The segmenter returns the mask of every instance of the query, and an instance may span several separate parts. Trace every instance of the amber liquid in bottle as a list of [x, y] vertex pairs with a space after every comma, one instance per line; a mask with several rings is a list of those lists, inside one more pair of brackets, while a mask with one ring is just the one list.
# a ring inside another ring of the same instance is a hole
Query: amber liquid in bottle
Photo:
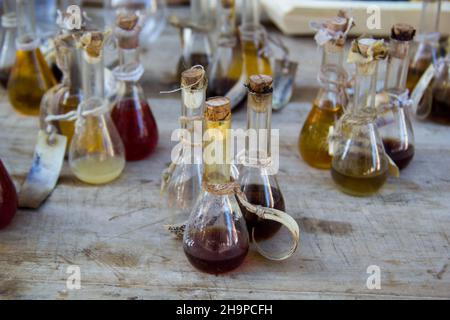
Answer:
[[300, 133], [299, 146], [300, 153], [303, 159], [311, 166], [321, 169], [329, 169], [331, 166], [331, 162], [332, 158], [329, 154], [328, 141], [329, 128], [334, 125], [337, 120], [341, 117], [343, 110], [340, 105], [333, 106], [331, 101], [326, 100], [321, 102], [321, 106], [315, 103]]
[[420, 59], [415, 63], [410, 65], [409, 70], [408, 68], [408, 73], [406, 86], [410, 93], [413, 91], [420, 79], [431, 63], [431, 59]]
[[[246, 185], [243, 191], [246, 196], [248, 201], [254, 205], [259, 205], [265, 207], [273, 208], [281, 211], [285, 211], [285, 204], [281, 192], [276, 188], [264, 186], [265, 185], [249, 184], [251, 185]], [[239, 204], [246, 221], [250, 237], [254, 228], [254, 236], [255, 240], [264, 240], [270, 238], [280, 230], [281, 224], [277, 222], [268, 220], [263, 220], [259, 218], [254, 214], [248, 211], [243, 205]]]
[[[74, 134], [75, 129], [75, 125], [73, 121], [59, 121], [58, 123], [62, 134], [66, 136], [67, 138], [67, 146], [70, 146], [71, 141]], [[76, 110], [80, 102], [80, 100], [78, 96], [70, 96], [63, 100], [61, 104], [61, 114], [65, 114], [71, 111], [72, 111]]]
[[383, 140], [384, 147], [387, 154], [395, 163], [400, 170], [406, 167], [411, 161], [414, 155], [415, 149], [413, 145], [406, 145], [406, 149], [398, 140], [394, 139], [387, 138]]
[[245, 69], [248, 76], [260, 74], [268, 75], [272, 76], [272, 70], [269, 59], [260, 53], [260, 49], [256, 47], [253, 41], [243, 41], [243, 49]]
[[444, 89], [435, 89], [433, 93], [432, 107], [430, 116], [433, 121], [444, 124], [450, 124], [450, 88]]
[[57, 83], [40, 50], [38, 48], [33, 50], [18, 50], [16, 53], [16, 62], [12, 70], [8, 85], [8, 95], [11, 103], [17, 111], [25, 115], [39, 115], [41, 99], [45, 92]]
[[227, 229], [219, 227], [211, 227], [203, 232], [194, 233], [191, 238], [196, 245], [190, 246], [184, 245], [184, 251], [188, 259], [193, 266], [202, 271], [213, 274], [219, 274], [228, 272], [236, 268], [241, 265], [247, 254], [249, 249], [247, 239], [237, 230], [237, 242], [243, 245], [239, 246], [226, 247], [222, 251], [219, 245], [224, 243], [225, 240], [229, 238]]

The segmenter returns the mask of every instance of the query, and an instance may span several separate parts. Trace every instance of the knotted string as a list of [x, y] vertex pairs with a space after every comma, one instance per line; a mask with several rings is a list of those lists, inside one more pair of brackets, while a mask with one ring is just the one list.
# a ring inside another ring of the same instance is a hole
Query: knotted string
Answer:
[[196, 65], [189, 68], [192, 69], [199, 68], [203, 70], [203, 76], [201, 77], [195, 82], [194, 83], [187, 86], [182, 86], [179, 88], [173, 90], [165, 91], [160, 91], [160, 94], [169, 94], [178, 92], [185, 89], [190, 89], [204, 81], [205, 75], [205, 70], [203, 66], [201, 65]]
[[[263, 256], [268, 259], [277, 261], [284, 260], [292, 256], [298, 247], [300, 239], [299, 234], [299, 228], [297, 223], [291, 216], [284, 212], [273, 208], [269, 208], [258, 205], [254, 205], [249, 202], [244, 192], [242, 191], [239, 183], [235, 181], [227, 183], [216, 184], [207, 182], [204, 179], [203, 184], [203, 189], [209, 193], [218, 196], [235, 195], [241, 204], [250, 212], [254, 214], [261, 219], [274, 221], [279, 223], [286, 227], [291, 234], [293, 239], [293, 244], [287, 252], [279, 255], [274, 255], [266, 251], [259, 246], [254, 236], [254, 228], [251, 235], [257, 251]], [[168, 231], [179, 238], [183, 236], [187, 223], [183, 223], [178, 225], [171, 225], [165, 226]]]

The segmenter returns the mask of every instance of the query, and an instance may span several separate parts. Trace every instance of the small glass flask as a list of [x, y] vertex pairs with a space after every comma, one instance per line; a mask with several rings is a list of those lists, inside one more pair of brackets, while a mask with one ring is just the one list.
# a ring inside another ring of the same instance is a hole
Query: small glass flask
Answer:
[[[273, 81], [271, 76], [264, 75], [254, 75], [249, 78], [249, 82], [247, 86], [248, 91], [247, 106], [247, 124], [248, 134], [246, 144], [246, 151], [244, 164], [240, 169], [239, 176], [239, 180], [242, 190], [251, 204], [269, 208], [273, 208], [281, 211], [285, 211], [285, 204], [283, 196], [279, 187], [276, 175], [271, 170], [271, 125]], [[245, 217], [249, 234], [252, 235], [255, 241], [267, 239], [273, 236], [281, 227], [280, 223], [270, 220], [263, 220], [259, 218], [253, 213], [248, 211], [242, 204], [241, 209]], [[250, 138], [257, 139], [251, 143]]]
[[218, 42], [218, 44], [209, 72], [209, 81], [208, 96], [224, 96], [228, 94], [233, 87], [237, 84], [241, 77], [243, 68], [242, 52], [238, 36], [238, 32], [236, 26], [236, 15], [235, 0], [221, 0], [221, 21], [222, 25]]
[[[172, 223], [178, 223], [187, 219], [198, 196], [202, 189], [202, 177], [203, 169], [201, 148], [202, 134], [202, 121], [207, 85], [207, 80], [205, 76], [205, 71], [201, 68], [190, 68], [182, 73], [181, 79], [182, 97], [181, 118], [180, 118], [182, 134], [179, 152], [169, 168], [163, 172], [163, 179], [162, 194], [165, 198], [165, 202], [171, 213], [170, 219]], [[196, 146], [195, 141], [200, 141], [200, 145]]]
[[182, 72], [188, 68], [198, 65], [202, 65], [207, 71], [213, 56], [213, 50], [214, 46], [210, 37], [210, 32], [213, 28], [213, 24], [210, 17], [212, 10], [210, 1], [204, 0], [191, 0], [190, 11], [191, 9], [191, 15], [189, 23], [179, 27], [180, 28], [182, 43], [182, 56], [178, 65], [178, 73], [180, 76]]
[[134, 161], [141, 160], [147, 157], [155, 150], [158, 140], [158, 132], [157, 125], [152, 112], [144, 96], [142, 88], [138, 82], [144, 73], [144, 69], [139, 60], [139, 36], [143, 20], [134, 13], [118, 14], [115, 32], [116, 38], [118, 39], [119, 55], [119, 66], [115, 68], [113, 72], [115, 77], [119, 82], [119, 90], [116, 98], [113, 104], [112, 115], [113, 120], [124, 144], [126, 159], [128, 161]]
[[266, 29], [260, 24], [260, 13], [259, 0], [247, 0], [242, 2], [242, 22], [239, 28], [241, 43], [243, 54], [244, 67], [247, 77], [254, 75], [263, 74], [272, 76], [272, 69], [269, 56], [268, 41], [268, 37]]
[[384, 148], [382, 140], [376, 125], [376, 115], [375, 102], [377, 78], [378, 60], [386, 58], [387, 49], [383, 41], [367, 38], [362, 38], [353, 41], [348, 61], [356, 64], [356, 72], [353, 104], [335, 125], [334, 133], [336, 138], [331, 147], [333, 155], [331, 173], [333, 180], [343, 192], [356, 196], [367, 196], [376, 193], [384, 184], [388, 176], [389, 163]]
[[322, 60], [318, 78], [321, 87], [315, 99], [311, 110], [303, 125], [299, 138], [299, 150], [303, 160], [311, 166], [321, 169], [329, 169], [331, 166], [331, 158], [327, 141], [330, 128], [334, 126], [335, 122], [341, 117], [347, 104], [347, 99], [345, 91], [347, 75], [343, 66], [343, 59], [345, 42], [347, 33], [353, 25], [352, 19], [344, 16], [337, 16], [321, 24], [317, 25], [311, 24], [317, 31], [315, 39], [318, 44], [322, 49]]
[[410, 162], [414, 155], [414, 136], [411, 118], [412, 114], [411, 110], [411, 106], [408, 99], [408, 91], [406, 88], [406, 80], [408, 71], [409, 59], [409, 47], [415, 33], [415, 29], [411, 26], [407, 24], [396, 24], [392, 27], [391, 34], [388, 62], [384, 85], [384, 90], [377, 96], [384, 98], [385, 101], [378, 106], [378, 116], [377, 123], [379, 131], [382, 137], [385, 150], [388, 155], [395, 163], [400, 170], [406, 167]]
[[109, 102], [104, 97], [104, 78], [103, 49], [104, 37], [102, 33], [96, 31], [84, 33], [80, 40], [83, 47], [82, 52], [82, 79], [84, 99], [79, 105], [75, 129], [69, 152], [69, 163], [72, 171], [77, 178], [84, 182], [92, 184], [102, 184], [110, 182], [119, 177], [125, 166], [124, 147], [118, 132], [110, 116]]
[[3, 163], [0, 158], [0, 230], [4, 228], [9, 225], [15, 215], [17, 210], [18, 200], [16, 190], [14, 185]]
[[229, 185], [231, 180], [230, 152], [231, 134], [231, 107], [229, 99], [224, 97], [217, 97], [207, 100], [205, 107], [204, 121], [205, 127], [204, 162], [203, 189], [193, 208], [184, 233], [183, 245], [185, 254], [192, 265], [201, 271], [214, 274], [224, 273], [233, 270], [242, 264], [248, 252], [249, 246], [249, 239], [245, 221], [233, 191], [224, 189], [224, 186]]
[[6, 89], [8, 81], [13, 65], [14, 65], [16, 53], [15, 52], [16, 30], [17, 25], [15, 12], [4, 13], [1, 17], [2, 33], [0, 48], [0, 85]]
[[16, 40], [16, 58], [15, 63], [8, 81], [8, 94], [9, 100], [15, 110], [22, 114], [35, 116], [39, 115], [41, 100], [46, 91], [55, 85], [56, 81], [48, 65], [39, 48], [39, 39], [35, 34], [35, 23], [34, 0], [16, 0], [16, 11], [18, 22], [18, 36]]
[[422, 9], [420, 23], [418, 33], [415, 40], [416, 44], [411, 49], [411, 57], [406, 85], [410, 93], [413, 91], [416, 85], [424, 73], [430, 65], [432, 63], [436, 61], [440, 35], [439, 30], [439, 26], [441, 6], [441, 0], [424, 0], [422, 3]]

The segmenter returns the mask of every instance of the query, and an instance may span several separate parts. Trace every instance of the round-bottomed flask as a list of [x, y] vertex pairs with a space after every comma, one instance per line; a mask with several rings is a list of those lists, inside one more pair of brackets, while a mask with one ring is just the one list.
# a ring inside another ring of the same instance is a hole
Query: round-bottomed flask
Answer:
[[[278, 183], [276, 175], [271, 169], [271, 158], [272, 154], [271, 147], [271, 125], [273, 81], [271, 76], [263, 75], [255, 75], [250, 77], [247, 87], [248, 91], [247, 106], [247, 123], [248, 135], [246, 143], [245, 158], [239, 172], [239, 180], [242, 190], [251, 204], [274, 209], [285, 211], [285, 202]], [[248, 211], [244, 205], [240, 204], [243, 213], [245, 218], [249, 234], [254, 237], [255, 241], [264, 240], [270, 238], [281, 229], [281, 224], [275, 221], [269, 220], [263, 220], [253, 213]], [[256, 141], [249, 140], [254, 138]]]
[[413, 38], [416, 30], [411, 26], [406, 24], [396, 24], [392, 27], [389, 51], [388, 63], [383, 91], [378, 96], [384, 97], [386, 101], [379, 106], [377, 111], [378, 115], [377, 123], [379, 131], [382, 137], [385, 150], [388, 155], [395, 163], [400, 170], [406, 167], [411, 161], [414, 155], [414, 136], [411, 118], [412, 117], [411, 106], [408, 99], [408, 92], [406, 88], [406, 80], [408, 71], [409, 59], [409, 45]]
[[16, 10], [18, 22], [18, 36], [16, 40], [16, 59], [9, 78], [8, 85], [8, 94], [9, 100], [14, 109], [22, 114], [35, 116], [39, 115], [41, 99], [47, 90], [56, 85], [56, 81], [48, 65], [39, 48], [39, 40], [35, 34], [34, 12], [33, 7], [34, 2], [29, 0], [17, 0], [16, 5]]
[[0, 230], [4, 228], [9, 225], [16, 213], [18, 204], [18, 200], [16, 190], [14, 185], [8, 173], [1, 160], [0, 161]]
[[378, 60], [383, 59], [387, 53], [387, 49], [383, 42], [375, 39], [362, 38], [353, 42], [351, 51], [349, 55], [349, 62], [356, 62], [356, 73], [353, 106], [341, 118], [336, 124], [334, 131], [335, 139], [331, 146], [333, 157], [331, 171], [332, 178], [342, 192], [355, 196], [367, 196], [378, 192], [387, 180], [389, 164], [380, 134], [376, 125], [376, 116], [375, 101], [377, 77]]
[[16, 27], [17, 25], [15, 12], [10, 12], [2, 15], [1, 18], [2, 32], [0, 48], [0, 85], [6, 89], [9, 77], [13, 66], [15, 61], [16, 49], [15, 51], [16, 31]]
[[233, 191], [227, 190], [225, 186], [230, 183], [230, 149], [231, 108], [229, 99], [222, 97], [208, 99], [205, 108], [205, 128], [207, 137], [203, 153], [204, 162], [203, 189], [191, 213], [184, 233], [183, 246], [185, 254], [192, 265], [201, 271], [214, 274], [224, 273], [239, 267], [244, 261], [249, 249], [249, 239], [245, 221]]
[[[316, 41], [322, 48], [322, 61], [318, 78], [321, 87], [313, 103], [313, 107], [307, 117], [300, 133], [299, 142], [299, 150], [303, 160], [313, 167], [321, 169], [329, 169], [331, 166], [331, 156], [329, 155], [328, 136], [330, 129], [342, 115], [346, 106], [347, 102], [345, 91], [345, 86], [347, 78], [346, 73], [343, 67], [343, 55], [347, 32], [352, 28], [352, 20], [345, 16], [336, 16], [317, 27]], [[324, 34], [327, 36], [323, 41]]]

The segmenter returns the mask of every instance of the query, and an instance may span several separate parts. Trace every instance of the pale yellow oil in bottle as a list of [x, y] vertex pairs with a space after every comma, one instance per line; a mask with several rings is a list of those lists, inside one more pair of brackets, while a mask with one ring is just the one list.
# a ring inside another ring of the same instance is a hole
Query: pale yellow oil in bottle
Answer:
[[[71, 111], [72, 111], [76, 110], [80, 102], [80, 99], [76, 96], [68, 96], [66, 100], [65, 98], [61, 103], [59, 110], [61, 110], [61, 114], [65, 114]], [[61, 133], [67, 137], [67, 146], [70, 146], [71, 141], [74, 134], [75, 128], [75, 126], [73, 121], [60, 121], [59, 123], [59, 127], [61, 131]]]
[[87, 157], [75, 160], [72, 164], [71, 168], [76, 177], [82, 181], [91, 184], [102, 184], [110, 182], [114, 180], [119, 177], [123, 170], [125, 166], [125, 160], [121, 157], [112, 157], [102, 158], [101, 155], [91, 155]]
[[39, 48], [32, 50], [17, 50], [16, 55], [16, 61], [11, 73], [8, 85], [8, 96], [13, 108], [21, 114], [37, 116], [40, 111], [40, 103], [45, 92], [55, 85], [56, 81]]
[[272, 76], [272, 70], [269, 59], [265, 55], [261, 53], [261, 49], [256, 47], [254, 41], [243, 41], [243, 45], [244, 61], [246, 73], [249, 78], [252, 75], [264, 74], [267, 75]]
[[302, 157], [310, 166], [321, 169], [330, 169], [332, 157], [329, 155], [328, 138], [330, 127], [334, 126], [335, 122], [339, 119], [343, 112], [342, 106], [338, 105], [333, 106], [330, 101], [321, 101], [321, 106], [319, 107], [318, 103], [314, 103], [313, 107], [308, 116], [301, 131], [299, 141], [299, 150]]
[[387, 180], [388, 175], [388, 171], [387, 169], [381, 172], [371, 175], [366, 176], [362, 175], [355, 175], [342, 173], [333, 168], [332, 167], [331, 174], [333, 179], [341, 191], [348, 194], [355, 196], [369, 196], [374, 194], [378, 192]]

